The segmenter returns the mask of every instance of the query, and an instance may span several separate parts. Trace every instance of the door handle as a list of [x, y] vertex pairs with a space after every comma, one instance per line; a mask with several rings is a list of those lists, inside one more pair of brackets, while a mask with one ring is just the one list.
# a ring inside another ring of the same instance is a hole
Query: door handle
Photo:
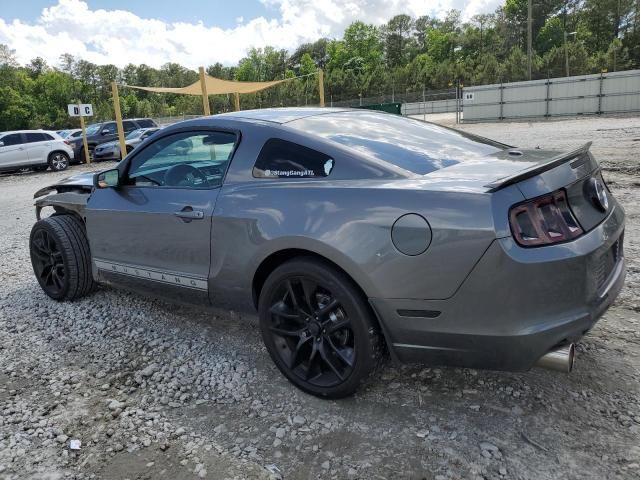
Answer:
[[192, 220], [198, 220], [204, 218], [204, 212], [200, 211], [194, 211], [192, 207], [184, 207], [183, 209], [174, 213], [175, 216], [181, 218], [186, 222], [190, 222]]

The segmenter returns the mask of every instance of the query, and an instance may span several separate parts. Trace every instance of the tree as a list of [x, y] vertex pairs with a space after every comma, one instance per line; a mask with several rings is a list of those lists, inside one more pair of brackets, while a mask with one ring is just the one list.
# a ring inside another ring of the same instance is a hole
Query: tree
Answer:
[[32, 59], [26, 67], [32, 77], [35, 78], [45, 73], [48, 69], [47, 63], [44, 59], [40, 57], [35, 57], [37, 58]]
[[6, 44], [0, 44], [0, 66], [18, 67], [18, 63], [16, 57], [16, 53], [15, 49], [10, 49]]
[[414, 22], [412, 18], [408, 15], [403, 14], [394, 16], [386, 25], [383, 29], [385, 52], [387, 64], [391, 67], [395, 67], [406, 64], [408, 59], [410, 42], [413, 36]]

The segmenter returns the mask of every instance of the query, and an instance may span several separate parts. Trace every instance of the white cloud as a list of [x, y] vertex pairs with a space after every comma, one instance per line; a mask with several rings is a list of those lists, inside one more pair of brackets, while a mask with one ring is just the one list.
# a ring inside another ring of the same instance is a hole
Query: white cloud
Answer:
[[10, 23], [0, 18], [0, 41], [16, 51], [20, 63], [25, 63], [37, 56], [43, 57], [48, 63], [56, 65], [61, 54], [68, 53], [98, 64], [112, 63], [121, 66], [130, 63], [138, 64], [143, 63], [156, 67], [170, 61], [193, 68], [218, 62], [229, 65], [236, 64], [249, 48], [270, 45], [279, 48], [293, 49], [301, 43], [315, 40], [323, 36], [338, 37], [354, 19], [377, 24], [385, 23], [393, 14], [406, 13], [416, 16], [427, 14], [440, 17], [451, 8], [463, 10], [463, 20], [477, 13], [493, 11], [501, 0], [438, 0], [431, 2], [420, 0], [327, 0], [320, 2], [316, 0], [260, 0], [280, 11], [280, 18], [274, 19], [259, 17], [251, 19], [237, 18], [235, 27], [226, 29], [201, 23], [167, 22], [157, 19], [143, 18], [124, 10], [90, 10], [86, 2], [79, 0], [58, 0], [57, 4], [43, 10], [39, 19], [32, 24], [17, 20]]

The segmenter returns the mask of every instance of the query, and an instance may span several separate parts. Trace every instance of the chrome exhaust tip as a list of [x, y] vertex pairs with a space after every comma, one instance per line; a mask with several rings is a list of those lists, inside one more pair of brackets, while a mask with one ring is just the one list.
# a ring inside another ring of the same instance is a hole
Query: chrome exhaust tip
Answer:
[[552, 370], [560, 371], [566, 373], [568, 373], [572, 371], [574, 365], [575, 353], [575, 348], [573, 342], [556, 350], [551, 351], [543, 356], [536, 362], [536, 366]]

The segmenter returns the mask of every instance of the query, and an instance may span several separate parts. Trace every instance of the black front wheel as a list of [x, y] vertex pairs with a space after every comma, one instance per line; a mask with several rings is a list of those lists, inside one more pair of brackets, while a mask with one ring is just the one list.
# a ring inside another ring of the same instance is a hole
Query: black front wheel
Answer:
[[362, 294], [348, 277], [325, 263], [311, 258], [302, 258], [287, 262], [274, 270], [265, 283], [261, 292], [259, 304], [260, 327], [267, 350], [278, 368], [294, 385], [306, 392], [325, 398], [340, 398], [353, 394], [380, 362], [382, 355], [381, 339], [371, 311]]
[[33, 270], [37, 280], [44, 292], [50, 297], [56, 300], [73, 300], [89, 293], [95, 287], [91, 272], [91, 260], [89, 246], [82, 221], [75, 216], [66, 214], [45, 218], [39, 221], [33, 226], [30, 237], [30, 253]]

